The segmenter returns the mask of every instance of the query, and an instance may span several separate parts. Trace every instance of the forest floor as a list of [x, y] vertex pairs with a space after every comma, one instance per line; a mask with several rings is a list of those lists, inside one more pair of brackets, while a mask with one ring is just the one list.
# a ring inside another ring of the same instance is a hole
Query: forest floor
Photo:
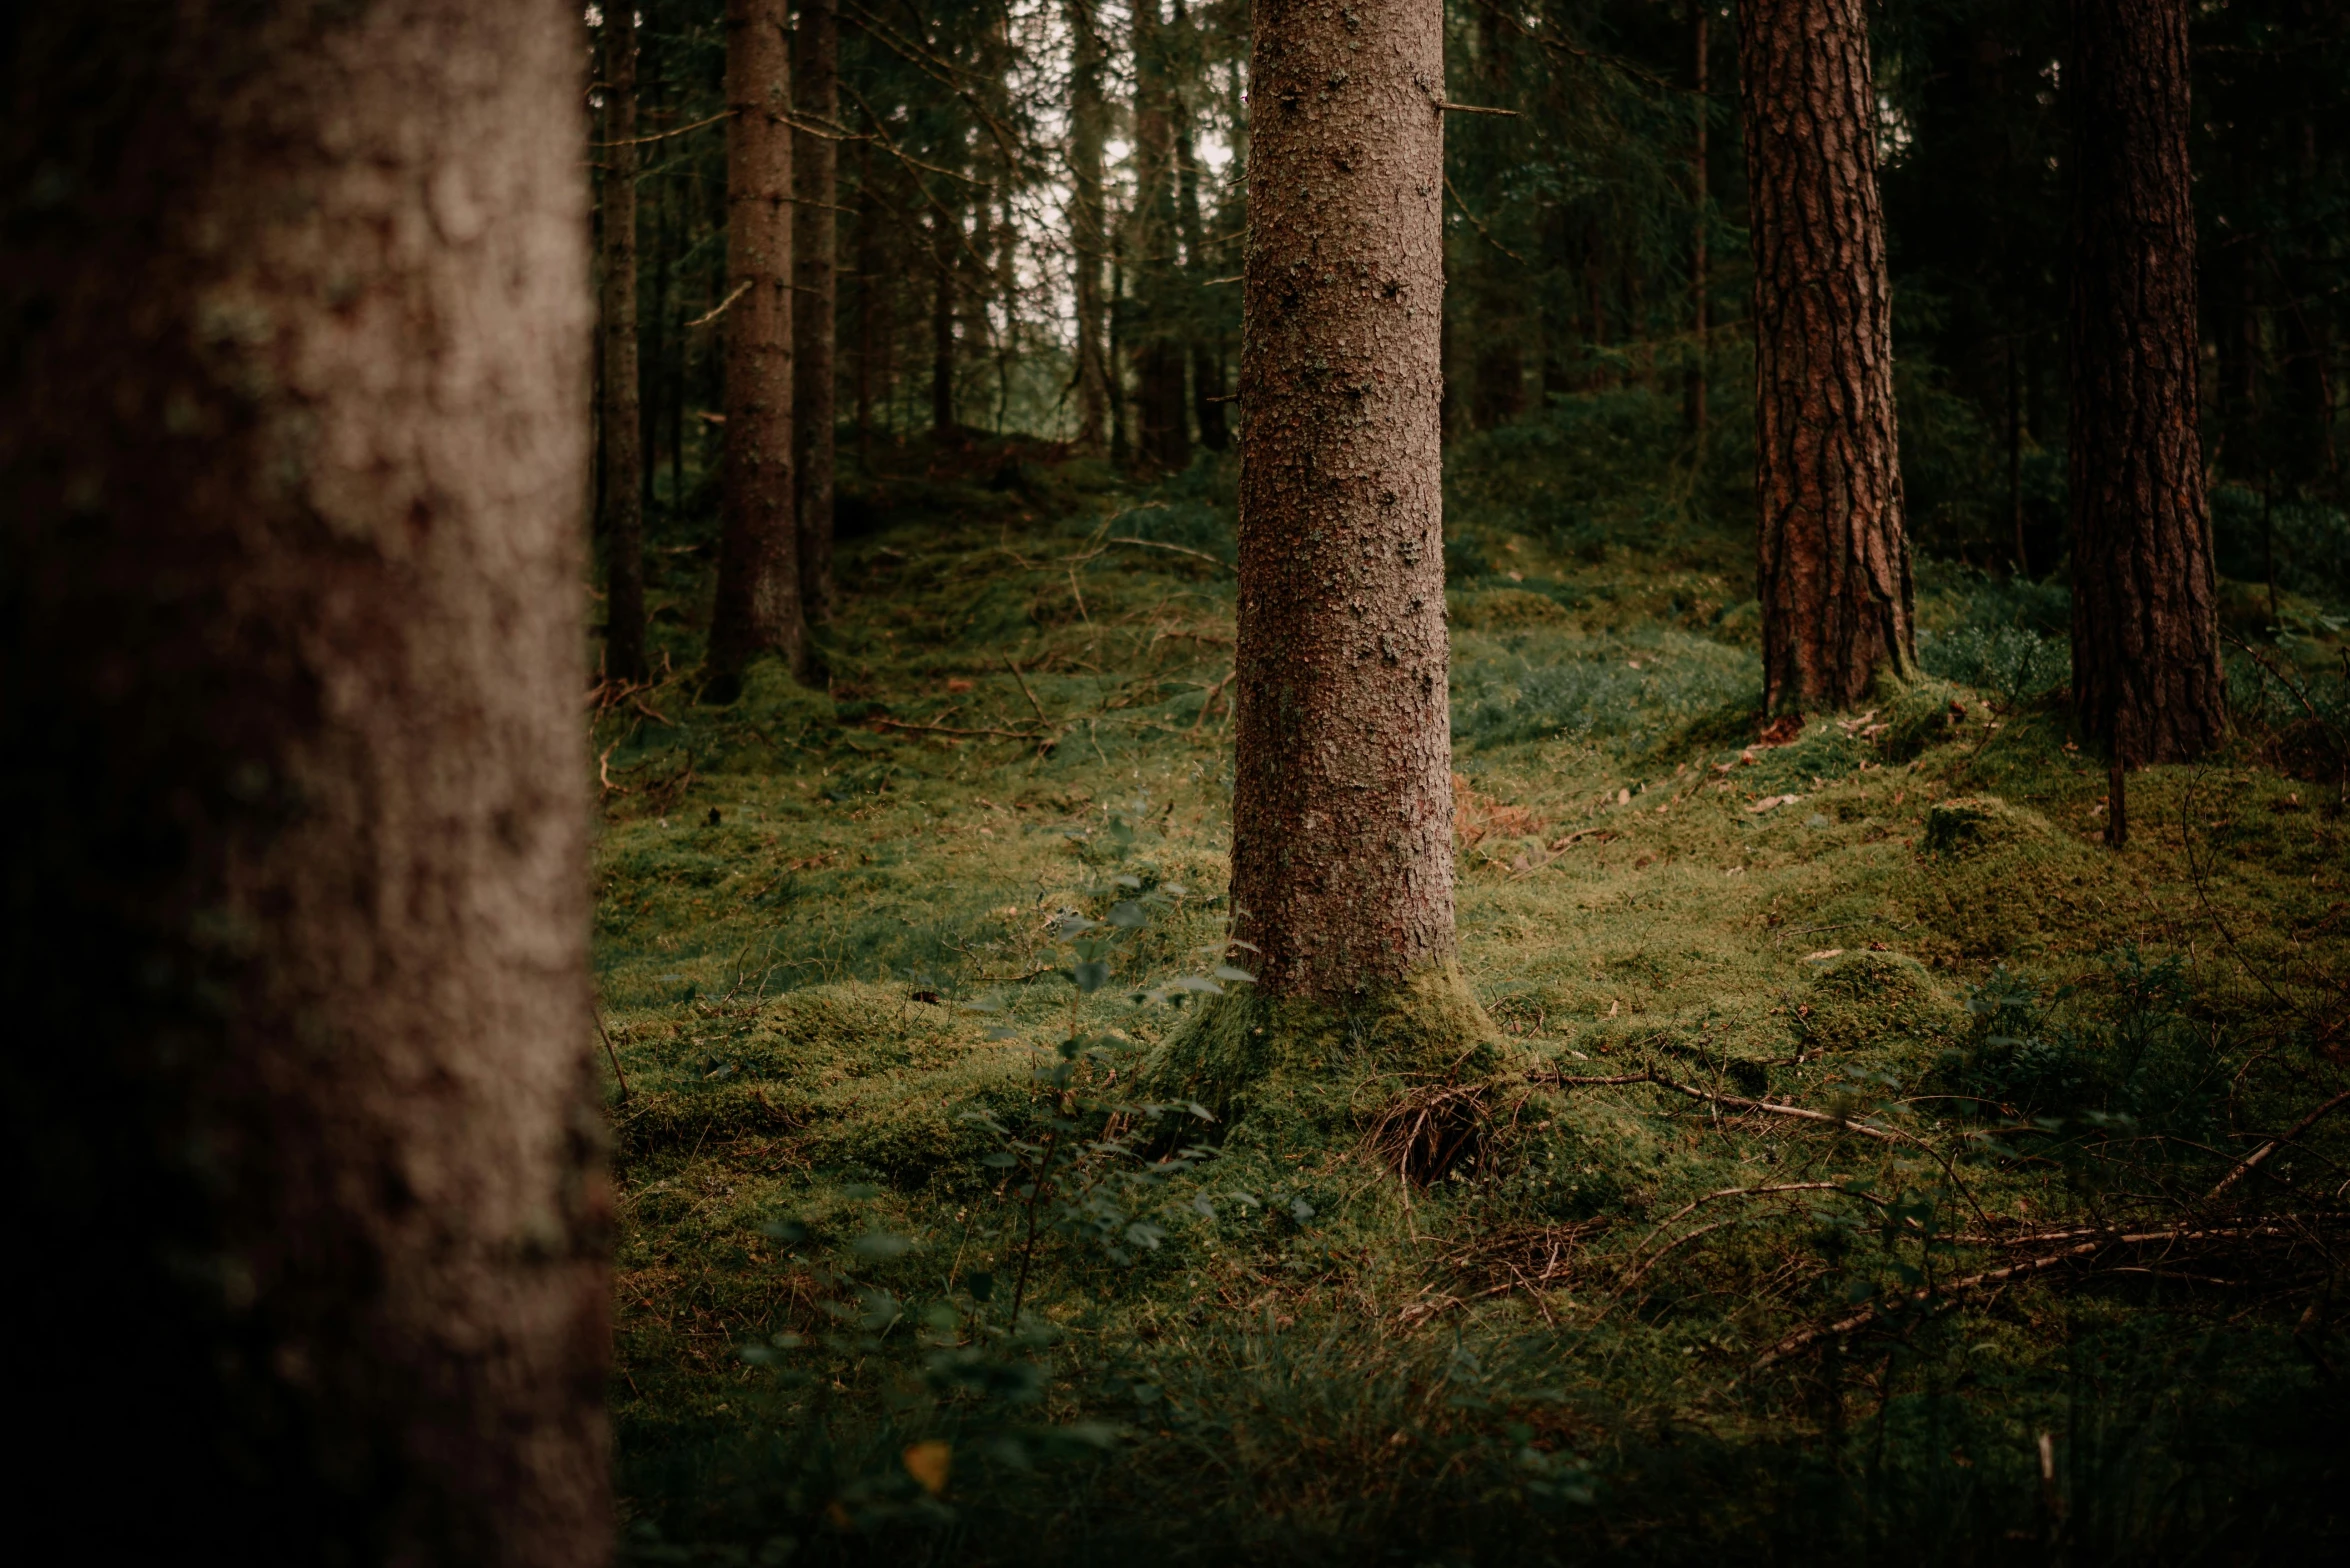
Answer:
[[1929, 677], [1858, 712], [1763, 728], [1746, 541], [1648, 501], [1547, 529], [1458, 495], [1452, 573], [1461, 963], [1510, 1054], [1504, 1082], [1402, 1086], [1439, 1147], [1400, 1177], [1396, 1087], [1359, 1062], [1331, 1066], [1348, 1095], [1217, 1125], [1123, 1105], [1118, 1084], [1211, 987], [1240, 985], [1224, 943], [1233, 585], [1229, 480], [1210, 464], [1153, 493], [1007, 447], [858, 489], [821, 694], [762, 669], [730, 707], [697, 705], [688, 678], [703, 557], [679, 545], [654, 602], [676, 675], [600, 708], [596, 955], [604, 1022], [627, 1087], [611, 1086], [620, 1208], [615, 1396], [629, 1553], [640, 1561], [1197, 1562], [2296, 1559], [2343, 1535], [2347, 1114], [2308, 1120], [2350, 1087], [2350, 859], [2341, 793], [2341, 622], [2289, 595], [2281, 634], [2250, 589], [2228, 589], [2243, 737], [2212, 763], [2132, 776], [2128, 848], [2103, 847], [2104, 769], [2067, 739], [2062, 590], [1930, 567], [1920, 599]]

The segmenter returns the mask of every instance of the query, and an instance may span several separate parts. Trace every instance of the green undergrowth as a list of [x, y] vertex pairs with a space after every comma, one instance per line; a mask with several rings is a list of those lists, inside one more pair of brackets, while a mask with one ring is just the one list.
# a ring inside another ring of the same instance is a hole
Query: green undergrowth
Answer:
[[[889, 457], [902, 470], [854, 476], [824, 692], [758, 668], [731, 706], [697, 704], [687, 671], [708, 540], [680, 529], [654, 592], [673, 677], [598, 710], [597, 957], [603, 1022], [628, 1085], [611, 1089], [621, 1219], [614, 1396], [630, 1556], [641, 1561], [1021, 1563], [2301, 1560], [2343, 1534], [2337, 1190], [2350, 1119], [2320, 1120], [2211, 1197], [2240, 1159], [2344, 1088], [2350, 937], [2332, 611], [2288, 595], [2289, 627], [2240, 594], [2230, 672], [2244, 724], [2214, 762], [2132, 776], [2128, 848], [2103, 847], [2104, 765], [2067, 734], [2060, 590], [1923, 571], [1924, 676], [1850, 712], [1764, 732], [1745, 546], [1662, 474], [1619, 475], [1631, 498], [1584, 506], [1502, 483], [1462, 498], [1451, 560], [1460, 954], [1456, 976], [1494, 1031], [1471, 1063], [1420, 1061], [1393, 1046], [1450, 1027], [1282, 1016], [1253, 995], [1227, 925], [1231, 476], [1210, 466], [1147, 495], [1010, 444]], [[1514, 463], [1616, 462], [1619, 409], [1508, 453]], [[1264, 1026], [1286, 1039], [1277, 1073], [1252, 1070]]]

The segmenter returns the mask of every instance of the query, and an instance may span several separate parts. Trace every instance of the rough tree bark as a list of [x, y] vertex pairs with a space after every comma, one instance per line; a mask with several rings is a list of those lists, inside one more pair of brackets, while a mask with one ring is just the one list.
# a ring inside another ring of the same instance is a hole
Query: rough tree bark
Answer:
[[725, 90], [730, 114], [727, 126], [727, 267], [730, 300], [725, 313], [725, 425], [721, 539], [708, 661], [715, 693], [729, 692], [752, 659], [771, 650], [803, 681], [810, 674], [810, 652], [801, 594], [794, 503], [792, 240], [793, 133], [788, 123], [790, 60], [784, 0], [728, 0]]
[[1392, 984], [1451, 955], [1455, 945], [1439, 431], [1443, 59], [1439, 0], [1367, 0], [1342, 10], [1307, 0], [1260, 0], [1253, 45], [1251, 178], [1241, 382], [1244, 405], [1232, 896], [1243, 936], [1258, 945], [1259, 987], [1268, 995], [1338, 1003]]
[[601, 296], [600, 501], [607, 559], [605, 674], [614, 681], [640, 681], [646, 674], [642, 489], [646, 473], [639, 402], [637, 220], [635, 186], [639, 161], [636, 134], [638, 40], [632, 14], [625, 7], [606, 13], [600, 32], [604, 139], [600, 223]]
[[[810, 132], [797, 136], [794, 169], [796, 195], [794, 253], [797, 286], [794, 296], [796, 471], [796, 510], [801, 598], [807, 620], [820, 624], [830, 619], [833, 600], [833, 514], [835, 473], [837, 268], [836, 262], [837, 142], [829, 135]], [[839, 105], [837, 0], [801, 0], [801, 44], [795, 55], [794, 101], [803, 120], [828, 128], [837, 122]]]
[[2185, 0], [2074, 0], [2072, 50], [2065, 81], [2072, 125], [2071, 425], [2068, 445], [2073, 541], [2073, 698], [2077, 722], [2089, 734], [2109, 743], [2123, 766], [2196, 758], [2220, 739], [2224, 726], [2214, 571], [2209, 549], [2198, 419], [2198, 354], [2190, 168], [2188, 23]]
[[1890, 337], [1890, 303], [1874, 137], [1876, 113], [1863, 0], [1747, 0], [1739, 6], [1740, 72], [1750, 196], [1757, 368], [1757, 456], [1759, 591], [1763, 614], [1765, 703], [1772, 711], [1856, 704], [1881, 666], [1905, 676], [1914, 668], [1913, 590], [1898, 461]]
[[1191, 450], [1184, 384], [1186, 355], [1179, 327], [1176, 198], [1174, 175], [1174, 85], [1158, 0], [1134, 0], [1131, 11], [1135, 80], [1132, 118], [1135, 203], [1128, 217], [1128, 257], [1134, 281], [1133, 323], [1138, 455], [1146, 470], [1175, 474], [1189, 466]]
[[[5, 1142], [19, 1247], [43, 1267], [12, 1308], [33, 1354], [17, 1380], [19, 1541], [31, 1561], [164, 1561], [200, 1549], [227, 1562], [591, 1566], [608, 1558], [606, 1193], [588, 975], [581, 586], [592, 329], [579, 11], [546, 0], [152, 5], [93, 0], [15, 13], [0, 40], [12, 67], [0, 175], [12, 195], [0, 328], [0, 726], [22, 744], [0, 778], [0, 982], [10, 1006]], [[137, 1496], [83, 1508], [98, 1455]]]
[[1095, 0], [1066, 0], [1065, 15], [1072, 37], [1070, 170], [1072, 246], [1076, 265], [1076, 384], [1079, 419], [1078, 450], [1089, 455], [1100, 456], [1106, 447], [1111, 390], [1103, 340], [1105, 305], [1102, 276], [1106, 255], [1103, 158], [1108, 112], [1104, 83], [1107, 50], [1099, 29]]

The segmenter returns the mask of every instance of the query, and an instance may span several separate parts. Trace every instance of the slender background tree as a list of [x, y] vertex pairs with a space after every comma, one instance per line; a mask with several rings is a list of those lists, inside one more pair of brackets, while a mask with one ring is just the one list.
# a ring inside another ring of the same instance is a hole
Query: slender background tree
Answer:
[[604, 107], [599, 210], [601, 293], [599, 501], [607, 564], [605, 668], [608, 678], [624, 682], [642, 681], [646, 673], [643, 532], [645, 463], [639, 392], [637, 217], [637, 27], [629, 10], [605, 12], [599, 30], [600, 94]]
[[1879, 669], [1905, 675], [1915, 669], [1914, 597], [1897, 448], [1890, 288], [1877, 183], [1876, 114], [1865, 10], [1859, 0], [1749, 0], [1740, 7], [1740, 69], [1750, 198], [1756, 366], [1756, 475], [1766, 711], [1855, 705]]
[[753, 656], [774, 651], [802, 678], [810, 672], [810, 654], [800, 581], [793, 470], [793, 133], [789, 121], [791, 81], [787, 17], [781, 0], [728, 0], [726, 42], [727, 141], [725, 254], [730, 285], [725, 301], [725, 443], [722, 535], [707, 661], [721, 693], [734, 685]]
[[793, 100], [801, 118], [795, 151], [794, 421], [796, 452], [796, 512], [801, 597], [808, 621], [820, 623], [829, 617], [834, 590], [832, 557], [835, 473], [837, 272], [837, 137], [833, 129], [839, 117], [839, 53], [837, 0], [802, 0]]
[[2072, 69], [2073, 160], [2071, 489], [2073, 541], [2073, 703], [2081, 729], [2109, 743], [2119, 767], [2194, 759], [2218, 741], [2226, 726], [2213, 564], [2209, 550], [2199, 425], [2194, 223], [2188, 142], [2190, 81], [2186, 0], [2075, 0]]

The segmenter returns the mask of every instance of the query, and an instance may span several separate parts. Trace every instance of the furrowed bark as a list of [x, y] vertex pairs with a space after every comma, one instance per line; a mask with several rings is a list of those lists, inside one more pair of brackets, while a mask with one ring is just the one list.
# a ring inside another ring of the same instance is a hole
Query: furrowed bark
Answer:
[[646, 673], [643, 549], [643, 486], [645, 471], [639, 388], [637, 315], [636, 128], [638, 41], [632, 13], [623, 8], [606, 14], [600, 33], [605, 141], [600, 222], [602, 373], [599, 492], [607, 559], [605, 674], [615, 681], [641, 681]]
[[1914, 669], [1913, 591], [1898, 461], [1890, 334], [1890, 302], [1874, 136], [1876, 112], [1862, 0], [1748, 0], [1739, 7], [1741, 85], [1751, 206], [1757, 377], [1758, 592], [1763, 612], [1765, 703], [1770, 710], [1855, 706], [1881, 665], [1904, 677]]
[[[0, 312], [0, 724], [23, 744], [0, 778], [0, 980], [11, 1005], [5, 1142], [21, 1247], [42, 1266], [13, 1309], [27, 1344], [16, 1407], [36, 1437], [16, 1462], [18, 1546], [35, 1562], [220, 1561], [576, 1567], [608, 1560], [606, 1191], [589, 985], [582, 596], [591, 334], [580, 13], [557, 4], [436, 0], [171, 6], [93, 0], [20, 12], [7, 25], [14, 98], [0, 138], [0, 179], [13, 197]], [[86, 1508], [94, 1462], [135, 1481], [135, 1497]]]
[[[837, 142], [828, 135], [799, 134], [795, 149], [794, 328], [795, 374], [793, 405], [796, 439], [796, 513], [801, 597], [806, 619], [817, 624], [830, 620], [833, 601], [833, 524], [836, 423], [836, 262]], [[837, 0], [801, 0], [801, 45], [795, 56], [795, 102], [802, 119], [827, 127], [837, 122], [839, 105]]]
[[1260, 0], [1253, 43], [1250, 214], [1245, 280], [1233, 900], [1266, 995], [1335, 1003], [1380, 989], [1454, 952], [1453, 879], [1440, 470], [1443, 48], [1438, 0], [1363, 0], [1342, 9], [1299, 0]]
[[2198, 333], [2190, 166], [2188, 24], [2184, 0], [2074, 0], [2073, 60], [2067, 66], [2073, 141], [2072, 409], [2068, 458], [2073, 538], [2073, 698], [2076, 721], [2086, 733], [2109, 743], [2122, 766], [2195, 759], [2219, 741], [2224, 729], [2224, 697], [2198, 426]]
[[809, 647], [800, 586], [793, 466], [793, 139], [789, 124], [790, 56], [783, 0], [729, 0], [727, 11], [727, 271], [733, 303], [726, 308], [724, 468], [721, 543], [707, 664], [720, 694], [732, 688], [753, 658], [771, 651], [784, 659], [796, 679], [810, 675]]

